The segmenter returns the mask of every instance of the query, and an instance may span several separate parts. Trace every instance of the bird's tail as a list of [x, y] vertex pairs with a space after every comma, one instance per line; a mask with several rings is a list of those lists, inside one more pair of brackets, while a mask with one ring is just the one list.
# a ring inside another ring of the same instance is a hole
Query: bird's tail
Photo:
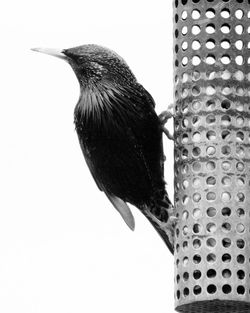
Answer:
[[169, 199], [166, 190], [162, 196], [156, 200], [150, 201], [152, 202], [141, 210], [143, 213], [153, 226], [165, 243], [172, 254], [174, 254], [174, 229], [176, 222], [175, 211], [173, 206]]

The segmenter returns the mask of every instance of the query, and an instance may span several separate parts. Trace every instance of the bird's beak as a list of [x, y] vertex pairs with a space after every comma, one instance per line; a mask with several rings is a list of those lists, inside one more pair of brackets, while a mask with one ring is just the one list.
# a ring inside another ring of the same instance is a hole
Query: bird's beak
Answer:
[[62, 52], [63, 50], [56, 49], [50, 48], [32, 48], [31, 50], [42, 53], [57, 57], [58, 58], [60, 58], [66, 61], [68, 60], [67, 56]]

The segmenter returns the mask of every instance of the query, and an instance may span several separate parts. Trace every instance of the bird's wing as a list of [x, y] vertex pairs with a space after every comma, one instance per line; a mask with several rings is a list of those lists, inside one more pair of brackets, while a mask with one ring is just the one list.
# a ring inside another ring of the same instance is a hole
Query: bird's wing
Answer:
[[115, 208], [120, 214], [124, 221], [132, 231], [133, 230], [135, 229], [135, 223], [133, 215], [130, 209], [126, 203], [121, 199], [120, 198], [110, 194], [105, 190], [105, 188], [97, 178], [95, 174], [95, 171], [93, 167], [93, 164], [90, 157], [89, 152], [80, 140], [80, 145], [82, 149], [86, 162], [93, 177], [96, 183], [96, 184], [101, 191], [104, 191], [107, 197], [113, 205]]

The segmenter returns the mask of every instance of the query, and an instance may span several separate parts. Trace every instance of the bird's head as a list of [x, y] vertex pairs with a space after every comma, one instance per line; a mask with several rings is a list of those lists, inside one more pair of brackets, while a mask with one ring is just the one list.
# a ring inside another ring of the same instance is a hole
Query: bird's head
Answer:
[[89, 44], [67, 49], [59, 50], [53, 49], [35, 48], [31, 50], [40, 52], [54, 56], [62, 59], [68, 62], [71, 66], [75, 73], [77, 77], [81, 87], [83, 87], [100, 82], [107, 81], [115, 81], [121, 79], [130, 79], [134, 80], [135, 78], [124, 60], [117, 54], [111, 50], [94, 44]]

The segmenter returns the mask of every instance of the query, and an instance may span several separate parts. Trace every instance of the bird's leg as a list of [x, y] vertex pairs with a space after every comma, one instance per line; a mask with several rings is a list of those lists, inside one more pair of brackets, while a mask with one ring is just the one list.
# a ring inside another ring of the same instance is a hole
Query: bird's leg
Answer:
[[160, 123], [161, 124], [163, 133], [169, 138], [167, 139], [174, 140], [174, 138], [172, 134], [171, 135], [169, 131], [165, 126], [165, 125], [169, 119], [174, 117], [174, 115], [171, 111], [173, 107], [173, 104], [170, 104], [167, 109], [168, 110], [163, 111], [158, 117], [159, 117]]

